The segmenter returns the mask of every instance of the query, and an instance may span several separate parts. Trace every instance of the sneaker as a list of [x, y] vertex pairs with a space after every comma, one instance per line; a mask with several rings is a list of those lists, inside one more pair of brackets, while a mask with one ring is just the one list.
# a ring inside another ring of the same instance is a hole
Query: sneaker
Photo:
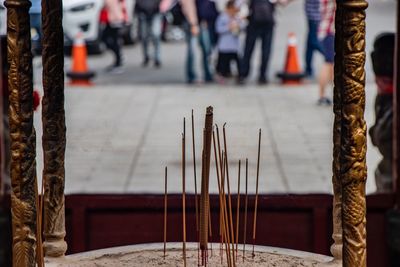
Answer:
[[122, 74], [124, 71], [123, 67], [120, 65], [118, 66], [114, 66], [111, 70], [107, 71], [111, 74]]
[[322, 97], [318, 99], [317, 104], [318, 105], [332, 105], [332, 101], [328, 98], [326, 97]]
[[328, 105], [332, 105], [332, 102], [329, 98], [325, 97], [325, 104]]
[[260, 77], [258, 80], [258, 85], [264, 85], [268, 84], [268, 80], [264, 77]]
[[158, 60], [157, 59], [154, 63], [154, 67], [157, 68], [161, 68], [161, 62]]
[[237, 78], [237, 82], [236, 80], [237, 85], [244, 85], [245, 83], [245, 78], [240, 76]]
[[142, 67], [147, 67], [149, 63], [149, 58], [145, 58], [143, 62], [142, 63]]

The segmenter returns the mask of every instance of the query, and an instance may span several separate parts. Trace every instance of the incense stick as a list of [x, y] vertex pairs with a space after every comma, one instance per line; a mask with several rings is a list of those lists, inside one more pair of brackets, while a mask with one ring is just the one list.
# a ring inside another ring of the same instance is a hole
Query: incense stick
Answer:
[[192, 108], [191, 118], [192, 138], [192, 144], [193, 160], [194, 178], [195, 198], [195, 205], [196, 231], [199, 231], [199, 219], [198, 202], [197, 185], [197, 181], [196, 162], [195, 141], [195, 137], [194, 118], [194, 112]]
[[221, 189], [222, 199], [223, 211], [224, 227], [225, 233], [224, 231], [225, 239], [225, 247], [226, 245], [227, 256], [228, 266], [232, 266], [231, 261], [232, 261], [231, 254], [231, 245], [229, 224], [229, 220], [227, 208], [226, 198], [224, 181], [225, 169], [225, 154], [223, 150], [222, 152], [222, 171], [223, 169], [221, 184]]
[[36, 233], [37, 239], [37, 261], [38, 267], [44, 267], [44, 255], [42, 237], [42, 227], [43, 215], [44, 195], [44, 182], [42, 178], [41, 188], [41, 192], [40, 196], [38, 193], [37, 184], [37, 176], [36, 179], [36, 184], [35, 189], [36, 187], [37, 209], [37, 235]]
[[255, 205], [254, 210], [253, 229], [253, 243], [252, 256], [254, 257], [255, 255], [254, 250], [256, 235], [257, 214], [258, 200], [258, 194], [259, 176], [259, 171], [260, 159], [261, 141], [261, 128], [259, 131], [258, 150], [257, 166], [256, 183], [256, 190]]
[[166, 253], [166, 249], [167, 231], [167, 167], [165, 167], [165, 185], [164, 202], [164, 259], [165, 261]]
[[245, 248], [246, 244], [247, 226], [247, 218], [248, 200], [248, 160], [246, 157], [246, 164], [245, 171], [246, 175], [245, 190], [245, 205], [244, 222], [244, 226], [243, 243], [243, 263], [245, 259]]
[[[222, 233], [221, 244], [225, 239], [226, 241], [226, 232], [225, 221], [224, 208], [224, 204], [222, 190], [222, 181], [220, 178], [220, 173], [222, 170], [222, 168], [219, 168], [218, 161], [217, 151], [216, 146], [215, 134], [213, 130], [213, 140], [214, 152], [215, 162], [217, 177], [217, 181], [219, 193], [220, 208], [221, 214], [221, 222], [220, 228], [221, 226]], [[230, 266], [229, 255], [229, 250], [227, 245], [228, 244], [224, 242], [224, 243], [226, 250], [228, 266]], [[223, 261], [222, 250], [221, 251], [221, 266]], [[219, 160], [220, 164], [222, 163], [221, 159]], [[222, 174], [221, 172], [221, 176], [222, 178]]]
[[209, 212], [208, 210], [209, 216], [208, 214], [209, 222], [209, 238], [210, 244], [211, 256], [211, 258], [213, 253], [212, 242], [213, 242], [212, 237], [212, 228], [211, 213], [210, 200], [209, 203]]
[[[230, 234], [229, 238], [230, 242], [230, 248], [232, 252], [232, 262], [234, 267], [235, 265], [235, 260], [234, 262], [235, 256], [235, 241], [233, 224], [232, 207], [231, 201], [230, 186], [230, 181], [228, 171], [228, 164], [227, 160], [226, 151], [223, 151], [225, 165], [224, 168], [226, 172], [226, 179], [227, 183], [226, 183], [228, 194], [228, 207], [227, 214], [228, 218], [229, 228], [228, 234]], [[225, 195], [225, 190], [224, 193]]]
[[186, 267], [186, 206], [185, 185], [185, 171], [186, 157], [185, 152], [186, 154], [185, 145], [185, 137], [186, 133], [185, 128], [186, 128], [185, 121], [185, 117], [183, 123], [182, 145], [182, 196], [183, 216], [183, 255], [184, 267]]
[[238, 248], [239, 232], [240, 208], [240, 183], [241, 165], [241, 160], [239, 160], [238, 163], [238, 183], [237, 196], [237, 200], [236, 219], [236, 262], [238, 258]]
[[215, 137], [215, 133], [213, 130], [213, 141], [214, 153], [216, 172], [217, 176], [217, 180], [219, 196], [219, 208], [220, 212], [219, 217], [219, 226], [220, 244], [220, 248], [221, 264], [222, 266], [223, 260], [223, 228], [223, 224], [222, 199], [220, 185], [220, 175], [219, 177], [220, 170], [218, 166], [218, 159], [216, 145]]
[[197, 246], [197, 248], [198, 266], [200, 266], [200, 242], [199, 221], [199, 216], [198, 203], [197, 182], [196, 158], [195, 142], [194, 117], [194, 112], [192, 108], [191, 116], [191, 120], [192, 138], [192, 145], [193, 161], [194, 179], [195, 199], [195, 210], [196, 230], [196, 235], [198, 239]]
[[229, 169], [227, 146], [226, 129], [225, 131], [226, 122], [223, 126], [223, 138], [224, 142], [225, 158], [226, 177], [228, 194], [228, 206], [230, 230], [231, 237], [232, 243], [232, 248], [233, 258], [235, 258], [235, 250], [234, 243], [235, 241], [233, 224], [232, 205], [230, 189]]

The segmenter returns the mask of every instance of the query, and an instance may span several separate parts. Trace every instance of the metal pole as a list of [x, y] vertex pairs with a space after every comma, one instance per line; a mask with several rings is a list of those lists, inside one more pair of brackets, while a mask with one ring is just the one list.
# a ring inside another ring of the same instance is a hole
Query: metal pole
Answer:
[[45, 183], [44, 214], [44, 235], [45, 239], [44, 246], [46, 256], [56, 257], [63, 256], [68, 248], [64, 238], [66, 234], [65, 227], [65, 206], [64, 201], [65, 167], [64, 161], [65, 157], [66, 135], [64, 101], [64, 66], [63, 43], [64, 41], [62, 23], [62, 0], [42, 0], [42, 12], [43, 46], [42, 54], [43, 60], [43, 84], [44, 94], [42, 102], [42, 108], [43, 134], [42, 139], [44, 158], [44, 163], [43, 178]]
[[335, 148], [336, 156], [334, 168], [339, 182], [341, 183], [343, 244], [343, 267], [353, 266], [366, 267], [366, 210], [365, 185], [367, 176], [366, 161], [366, 124], [364, 119], [365, 99], [365, 71], [364, 67], [366, 58], [365, 49], [365, 10], [368, 5], [366, 1], [360, 0], [337, 0], [336, 22], [335, 73], [335, 126], [339, 127], [339, 136], [335, 135]]
[[9, 117], [10, 125], [11, 147], [11, 183], [12, 187], [11, 198], [12, 225], [13, 239], [13, 266], [17, 267], [21, 266], [32, 267], [36, 266], [36, 205], [37, 207], [36, 192], [37, 188], [36, 181], [36, 136], [33, 124], [33, 95], [32, 70], [31, 37], [30, 32], [29, 9], [31, 5], [30, 1], [26, 0], [8, 0], [4, 3], [7, 8], [8, 51], [9, 71], [8, 81], [10, 94], [9, 98], [10, 102]]

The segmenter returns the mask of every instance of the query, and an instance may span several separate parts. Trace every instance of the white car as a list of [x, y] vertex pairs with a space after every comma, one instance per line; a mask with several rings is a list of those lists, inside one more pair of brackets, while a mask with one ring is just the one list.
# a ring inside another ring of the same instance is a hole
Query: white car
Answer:
[[[100, 15], [104, 5], [104, 0], [63, 0], [63, 13], [64, 39], [64, 44], [67, 50], [72, 46], [74, 39], [79, 32], [82, 33], [90, 52], [97, 53], [101, 53], [104, 49], [104, 45], [101, 41], [102, 30], [100, 23]], [[137, 36], [136, 24], [133, 18], [135, 0], [125, 0], [127, 11], [127, 19], [126, 24], [123, 30], [123, 36], [125, 43], [131, 44], [136, 40]]]

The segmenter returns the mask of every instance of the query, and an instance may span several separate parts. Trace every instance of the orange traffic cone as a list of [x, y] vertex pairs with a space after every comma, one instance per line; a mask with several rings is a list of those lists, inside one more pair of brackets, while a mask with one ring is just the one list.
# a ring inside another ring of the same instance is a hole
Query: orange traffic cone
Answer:
[[73, 62], [71, 71], [67, 72], [67, 75], [70, 79], [70, 85], [83, 85], [87, 86], [92, 85], [91, 80], [96, 74], [92, 71], [88, 70], [87, 61], [87, 55], [86, 44], [84, 39], [82, 33], [78, 33], [74, 42], [72, 50], [72, 60]]
[[294, 33], [290, 33], [289, 32], [287, 53], [284, 71], [277, 74], [277, 77], [281, 78], [283, 84], [299, 84], [301, 83], [301, 79], [304, 77], [304, 73], [300, 71], [299, 62], [298, 64], [297, 45], [297, 41], [296, 37]]

